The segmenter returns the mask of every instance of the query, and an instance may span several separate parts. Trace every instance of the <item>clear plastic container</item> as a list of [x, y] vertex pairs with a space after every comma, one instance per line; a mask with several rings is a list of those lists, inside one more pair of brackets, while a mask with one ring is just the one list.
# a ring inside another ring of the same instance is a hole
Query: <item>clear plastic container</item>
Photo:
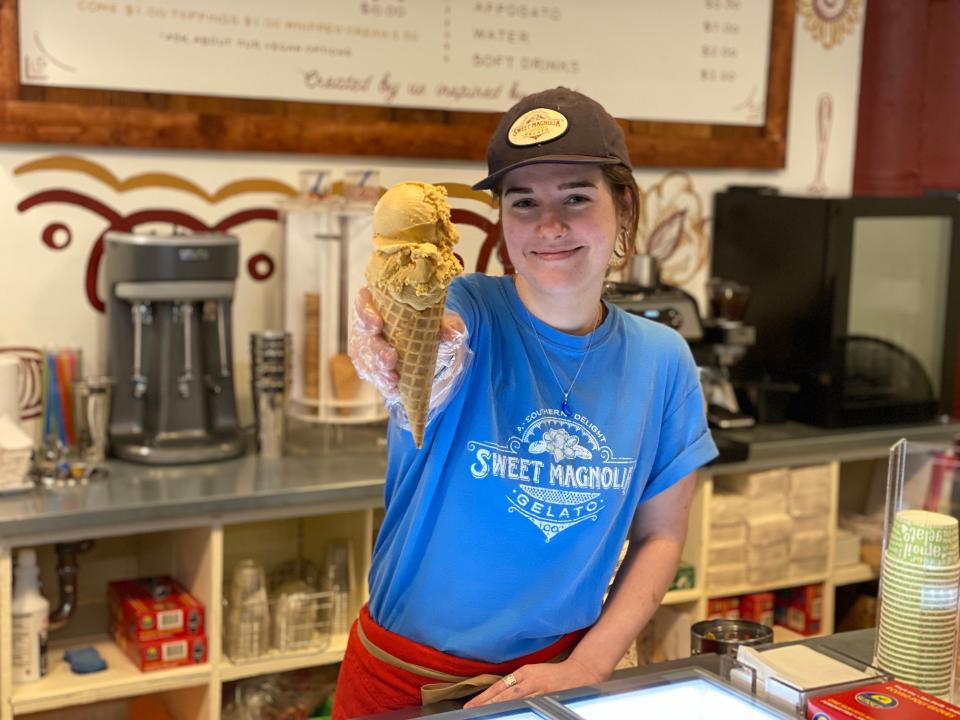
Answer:
[[[364, 270], [372, 248], [372, 217], [376, 193], [370, 185], [359, 183], [376, 182], [351, 175], [349, 181], [333, 184], [331, 193], [313, 202], [290, 202], [283, 206], [284, 232], [284, 266], [283, 309], [285, 330], [293, 335], [293, 368], [288, 411], [290, 417], [311, 423], [344, 424], [371, 422], [386, 419], [386, 413], [381, 399], [373, 386], [358, 378], [347, 353], [347, 344], [354, 318], [354, 299], [359, 288], [365, 285]], [[349, 197], [343, 194], [349, 188]]]

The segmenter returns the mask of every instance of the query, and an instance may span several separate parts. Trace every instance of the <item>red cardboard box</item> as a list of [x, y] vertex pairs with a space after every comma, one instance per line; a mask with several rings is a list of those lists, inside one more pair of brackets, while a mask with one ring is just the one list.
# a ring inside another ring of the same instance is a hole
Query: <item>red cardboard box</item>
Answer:
[[960, 708], [898, 681], [890, 681], [861, 687], [833, 694], [814, 697], [807, 702], [807, 720], [863, 720], [869, 718], [881, 718], [885, 720], [946, 720], [952, 718], [960, 718]]
[[708, 600], [707, 615], [707, 619], [723, 618], [726, 619], [740, 619], [740, 596], [735, 597], [717, 598], [712, 598]]
[[817, 634], [821, 631], [822, 623], [822, 599], [823, 589], [821, 584], [813, 584], [804, 586], [777, 591], [775, 605], [775, 622], [803, 635], [812, 635]]
[[774, 624], [774, 616], [775, 594], [772, 592], [757, 593], [747, 594], [740, 597], [740, 618], [753, 621], [772, 627]]
[[141, 671], [152, 671], [187, 665], [205, 663], [207, 658], [207, 640], [205, 634], [185, 634], [148, 640], [141, 640], [116, 631], [114, 637], [117, 644], [131, 659]]
[[108, 586], [108, 599], [111, 632], [116, 635], [115, 628], [122, 634], [136, 640], [143, 641], [183, 634], [198, 635], [204, 632], [204, 607], [175, 580], [167, 576], [160, 576], [110, 582]]

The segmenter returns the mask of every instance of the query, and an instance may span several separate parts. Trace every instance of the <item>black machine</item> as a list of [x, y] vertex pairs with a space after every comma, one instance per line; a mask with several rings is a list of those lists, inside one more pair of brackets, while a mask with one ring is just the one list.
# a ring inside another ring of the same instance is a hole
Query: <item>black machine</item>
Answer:
[[786, 418], [826, 427], [921, 421], [960, 413], [958, 341], [960, 337], [960, 201], [946, 197], [886, 198], [873, 197], [823, 198], [781, 196], [769, 189], [733, 188], [715, 195], [713, 274], [749, 285], [752, 295], [743, 320], [756, 328], [756, 343], [735, 367], [741, 386], [794, 387], [786, 412]]
[[[631, 280], [624, 282], [606, 282], [603, 298], [631, 313], [652, 321], [662, 323], [676, 330], [690, 345], [697, 360], [707, 406], [706, 411], [711, 427], [723, 430], [753, 426], [754, 419], [741, 411], [729, 380], [728, 368], [739, 360], [745, 348], [753, 343], [753, 329], [737, 321], [723, 318], [702, 318], [696, 299], [681, 288], [661, 283], [656, 262], [651, 256], [641, 255], [632, 258], [628, 273]], [[733, 462], [746, 460], [749, 450], [747, 445], [714, 433], [714, 439], [720, 452], [717, 462]]]

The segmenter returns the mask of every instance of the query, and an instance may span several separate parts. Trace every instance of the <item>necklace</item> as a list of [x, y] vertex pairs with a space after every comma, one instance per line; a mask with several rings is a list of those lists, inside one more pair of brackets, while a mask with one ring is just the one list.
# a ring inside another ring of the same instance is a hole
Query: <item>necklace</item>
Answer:
[[563, 414], [569, 417], [571, 413], [568, 402], [569, 395], [577, 380], [584, 364], [586, 358], [592, 346], [592, 343], [595, 332], [599, 325], [602, 317], [603, 307], [601, 303], [597, 318], [589, 337], [588, 344], [575, 374], [565, 392], [556, 371], [550, 361], [546, 353], [539, 334], [533, 324], [531, 314], [524, 304], [524, 306], [531, 329], [538, 343], [546, 363], [550, 369], [563, 396], [562, 403], [560, 409]]

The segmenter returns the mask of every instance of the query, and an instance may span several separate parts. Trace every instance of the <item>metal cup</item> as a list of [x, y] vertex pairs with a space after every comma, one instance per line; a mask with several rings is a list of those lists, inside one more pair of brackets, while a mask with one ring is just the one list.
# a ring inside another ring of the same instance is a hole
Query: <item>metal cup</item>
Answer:
[[266, 331], [251, 334], [250, 339], [252, 372], [251, 377], [251, 387], [258, 448], [261, 455], [270, 458], [279, 458], [284, 451], [286, 421], [285, 412], [287, 392], [289, 386], [292, 355], [292, 341], [290, 333], [279, 331]]
[[108, 444], [109, 417], [112, 389], [114, 382], [113, 378], [107, 377], [80, 378], [73, 382], [73, 401], [77, 448], [84, 461], [91, 464], [101, 463], [105, 460]]
[[738, 648], [743, 645], [752, 646], [767, 644], [773, 642], [773, 632], [770, 627], [753, 621], [728, 619], [715, 619], [697, 622], [690, 627], [691, 655], [711, 653], [736, 657]]

